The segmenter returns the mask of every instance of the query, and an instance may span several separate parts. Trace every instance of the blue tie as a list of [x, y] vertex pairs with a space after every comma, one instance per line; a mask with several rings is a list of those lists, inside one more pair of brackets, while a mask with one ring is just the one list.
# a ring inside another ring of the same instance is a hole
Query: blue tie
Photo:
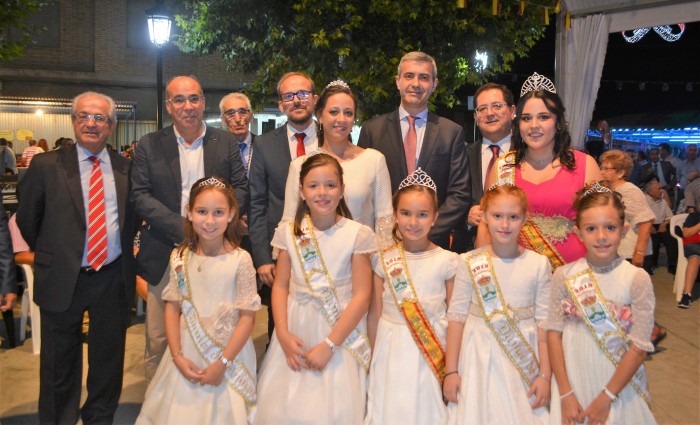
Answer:
[[247, 144], [244, 142], [238, 142], [239, 144], [240, 153], [241, 157], [241, 161], [243, 162], [244, 168], [246, 172], [248, 171], [247, 166], [246, 156], [245, 153], [247, 149]]

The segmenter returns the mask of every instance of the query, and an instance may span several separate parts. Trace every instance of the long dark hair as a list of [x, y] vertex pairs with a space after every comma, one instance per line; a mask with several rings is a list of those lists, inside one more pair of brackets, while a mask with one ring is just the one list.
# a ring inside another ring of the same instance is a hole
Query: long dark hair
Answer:
[[[225, 197], [229, 206], [234, 212], [233, 218], [228, 224], [223, 236], [225, 241], [227, 241], [234, 247], [238, 247], [242, 237], [242, 225], [239, 221], [239, 209], [234, 194], [233, 187], [226, 181], [218, 177], [205, 177], [195, 182], [190, 190], [189, 201], [187, 207], [188, 211], [191, 212], [198, 196], [209, 190], [214, 190], [222, 193]], [[186, 247], [195, 252], [198, 246], [198, 236], [195, 231], [191, 221], [188, 217], [184, 217], [184, 242], [177, 248], [180, 255]]]
[[[326, 86], [326, 87], [319, 96], [315, 109], [315, 115], [317, 118], [321, 117], [326, 106], [328, 100], [332, 95], [343, 93], [348, 95], [352, 98], [354, 106], [354, 114], [357, 115], [357, 101], [355, 96], [350, 88], [339, 84]], [[319, 122], [317, 134], [318, 144], [319, 147], [323, 146], [324, 140], [323, 124]], [[349, 134], [348, 139], [352, 142], [351, 137]]]
[[556, 116], [556, 129], [553, 148], [554, 158], [558, 158], [563, 166], [570, 170], [574, 170], [576, 167], [574, 154], [570, 147], [571, 145], [571, 138], [568, 129], [568, 124], [565, 118], [565, 108], [560, 98], [557, 94], [544, 90], [533, 90], [522, 96], [518, 102], [516, 109], [516, 115], [512, 125], [512, 149], [516, 151], [515, 166], [521, 164], [524, 159], [528, 147], [522, 138], [519, 127], [523, 109], [528, 100], [533, 99], [541, 99], [548, 111]]
[[[341, 186], [343, 186], [343, 171], [338, 161], [330, 155], [323, 153], [319, 153], [311, 156], [306, 159], [301, 166], [299, 182], [302, 187], [305, 178], [311, 170], [319, 167], [328, 165], [333, 167], [337, 172]], [[307, 203], [300, 197], [294, 220], [294, 234], [297, 236], [302, 236], [303, 232], [301, 228], [301, 222], [309, 210]], [[337, 214], [352, 220], [351, 213], [344, 199], [342, 197], [336, 209]]]

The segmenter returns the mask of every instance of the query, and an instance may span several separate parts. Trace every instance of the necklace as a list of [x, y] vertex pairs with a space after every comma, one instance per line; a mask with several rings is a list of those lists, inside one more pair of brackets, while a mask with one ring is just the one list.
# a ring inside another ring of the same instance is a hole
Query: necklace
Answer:
[[549, 156], [549, 157], [541, 159], [527, 158], [527, 161], [539, 166], [550, 163], [553, 161], [554, 157], [553, 155]]
[[202, 271], [202, 266], [211, 258], [217, 256], [223, 245], [219, 248], [211, 255], [205, 253], [203, 249], [202, 251], [202, 255], [206, 257], [197, 267], [197, 271], [200, 272]]

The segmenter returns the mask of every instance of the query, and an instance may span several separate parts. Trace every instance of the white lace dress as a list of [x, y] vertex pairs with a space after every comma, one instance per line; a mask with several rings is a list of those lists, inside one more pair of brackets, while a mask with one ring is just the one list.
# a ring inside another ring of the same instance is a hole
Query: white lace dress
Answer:
[[[390, 178], [384, 155], [374, 149], [368, 148], [352, 160], [339, 162], [343, 171], [343, 178], [345, 186], [344, 197], [353, 219], [377, 231], [380, 225], [380, 220], [392, 218], [393, 212], [391, 201], [392, 196]], [[282, 221], [293, 220], [300, 200], [299, 193], [299, 180], [301, 167], [307, 156], [295, 158], [290, 164], [285, 191], [285, 203]]]
[[[465, 323], [461, 344], [458, 368], [461, 380], [457, 403], [448, 403], [449, 424], [519, 424], [548, 424], [548, 415], [545, 407], [533, 410], [527, 395], [529, 387], [504, 352], [483, 318], [477, 299], [473, 298], [473, 283], [469, 274], [465, 283], [456, 282], [448, 314], [448, 320]], [[493, 268], [505, 301], [518, 318], [517, 327], [537, 354], [537, 326], [546, 320], [549, 301], [549, 287], [551, 276], [551, 268], [547, 257], [525, 249], [521, 255], [513, 259], [492, 258]], [[467, 254], [461, 255], [461, 261], [465, 261]]]
[[[615, 372], [615, 368], [594, 340], [585, 324], [574, 307], [565, 285], [564, 278], [588, 267], [584, 258], [558, 268], [553, 276], [552, 282], [549, 317], [545, 326], [550, 330], [561, 332], [567, 376], [578, 400], [584, 411], [600, 393]], [[627, 333], [628, 341], [644, 351], [653, 351], [653, 346], [650, 340], [654, 319], [655, 298], [650, 278], [646, 272], [619, 258], [609, 268], [591, 268], [604, 298], [613, 309], [621, 325]], [[655, 420], [647, 404], [629, 383], [618, 395], [618, 400], [612, 404], [606, 425], [623, 424], [656, 424]], [[550, 411], [550, 424], [561, 424], [561, 403], [554, 401], [559, 400], [559, 393], [554, 376], [552, 382], [552, 401]]]
[[[316, 424], [356, 425], [361, 423], [365, 412], [366, 388], [366, 372], [347, 348], [339, 346], [322, 372], [307, 370], [296, 372], [288, 367], [285, 355], [275, 332], [260, 370], [258, 384], [258, 408], [255, 423], [262, 425]], [[324, 341], [332, 329], [322, 314], [320, 303], [310, 291], [303, 277], [302, 266], [295, 251], [294, 238], [288, 222], [282, 222], [276, 231], [271, 244], [275, 247], [289, 252], [292, 264], [292, 274], [287, 305], [287, 325], [290, 332], [302, 340], [307, 350]], [[342, 309], [346, 308], [352, 297], [352, 255], [375, 252], [373, 233], [369, 227], [343, 217], [332, 227], [324, 231], [315, 231], [319, 249], [335, 288]], [[363, 319], [358, 326], [366, 334], [366, 323]]]
[[[418, 347], [403, 316], [398, 310], [387, 282], [384, 287], [382, 315], [378, 323], [376, 340], [370, 370], [367, 414], [364, 425], [398, 424], [405, 425], [446, 424], [447, 415], [440, 384]], [[445, 281], [459, 274], [464, 280], [465, 270], [458, 274], [460, 264], [459, 255], [438, 247], [429, 251], [418, 253], [405, 252], [406, 263], [411, 274], [411, 279], [424, 311], [441, 344], [445, 348], [447, 322], [446, 317], [446, 288]], [[384, 279], [384, 270], [377, 256], [373, 256], [374, 271]]]
[[[191, 253], [188, 271], [192, 301], [198, 312], [203, 328], [221, 344], [226, 345], [235, 328], [240, 316], [239, 310], [256, 311], [260, 309], [260, 304], [252, 259], [246, 251], [239, 248], [229, 253], [214, 257], [201, 256]], [[245, 401], [225, 380], [218, 386], [204, 385], [189, 382], [181, 373], [172, 360], [170, 353], [166, 352], [147, 390], [142, 408], [136, 424], [193, 424], [198, 423], [247, 424]], [[180, 337], [183, 356], [194, 362], [203, 371], [208, 365], [194, 344], [183, 315], [180, 316]], [[250, 337], [237, 356], [254, 375], [256, 367], [256, 354]], [[171, 263], [171, 278], [163, 293], [163, 301], [179, 302], [179, 296], [174, 269]], [[201, 273], [197, 268], [201, 265]]]

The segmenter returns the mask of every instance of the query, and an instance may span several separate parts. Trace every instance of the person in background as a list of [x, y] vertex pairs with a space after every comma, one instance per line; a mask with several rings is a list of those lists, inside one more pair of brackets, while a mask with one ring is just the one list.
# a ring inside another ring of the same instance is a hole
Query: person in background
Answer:
[[695, 171], [690, 171], [686, 177], [688, 182], [683, 192], [684, 196], [685, 207], [685, 211], [689, 213], [696, 212], [700, 212], [700, 179], [698, 179], [699, 173]]
[[662, 244], [664, 245], [667, 257], [667, 268], [669, 273], [675, 274], [677, 261], [678, 249], [676, 239], [671, 235], [669, 226], [671, 217], [673, 216], [670, 206], [663, 197], [661, 185], [657, 180], [651, 179], [646, 185], [646, 201], [655, 217], [651, 228], [651, 232], [652, 252], [651, 256], [646, 256], [644, 262], [644, 268], [648, 271], [658, 266], [659, 251]]
[[670, 163], [674, 167], [676, 172], [676, 176], [678, 176], [679, 169], [682, 163], [682, 162], [678, 157], [671, 154], [671, 146], [667, 143], [661, 143], [659, 146], [659, 153], [661, 161], [665, 161]]
[[37, 154], [45, 152], [42, 148], [37, 145], [37, 141], [32, 139], [28, 142], [29, 146], [25, 148], [22, 154], [22, 165], [25, 167], [29, 167], [33, 157]]
[[0, 138], [0, 174], [5, 175], [17, 175], [17, 169], [16, 156], [13, 150], [9, 147], [8, 142], [5, 138]]

